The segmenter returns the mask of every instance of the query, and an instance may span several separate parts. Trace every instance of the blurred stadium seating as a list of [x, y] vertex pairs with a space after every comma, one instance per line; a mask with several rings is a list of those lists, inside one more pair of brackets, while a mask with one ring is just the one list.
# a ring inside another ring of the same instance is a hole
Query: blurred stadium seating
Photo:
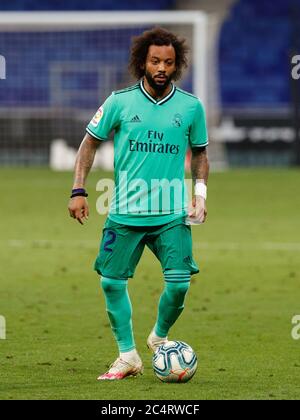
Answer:
[[81, 0], [21, 0], [1, 0], [0, 6], [0, 10], [18, 11], [51, 10], [55, 11], [66, 10], [158, 10], [167, 9], [173, 6], [175, 2], [174, 0], [153, 0], [150, 2], [145, 2], [138, 0], [90, 0], [86, 2]]
[[[268, 0], [239, 0], [233, 5], [224, 22], [220, 33], [219, 54], [220, 95], [223, 120], [218, 133], [225, 147], [228, 164], [235, 166], [272, 166], [276, 165], [280, 166], [299, 163], [300, 146], [297, 137], [299, 115], [297, 109], [300, 98], [299, 84], [295, 84], [291, 76], [291, 57], [300, 53], [300, 0], [277, 0], [273, 2]], [[229, 126], [233, 126], [231, 130], [227, 130]]]
[[[11, 30], [2, 32], [0, 38], [0, 52], [6, 59], [8, 76], [0, 87], [0, 129], [2, 133], [2, 141], [0, 145], [0, 164], [47, 165], [51, 155], [51, 145], [55, 139], [64, 139], [66, 146], [77, 148], [84, 134], [85, 126], [97, 108], [113, 90], [121, 89], [133, 82], [128, 72], [128, 61], [132, 37], [144, 31], [148, 27], [140, 25], [119, 27], [101, 27], [97, 29], [92, 25], [91, 29], [78, 27], [67, 30], [63, 26], [59, 29], [45, 29], [34, 31]], [[73, 1], [56, 2], [52, 1], [19, 1], [13, 2], [1, 2], [0, 11], [14, 11], [55, 10], [123, 10], [164, 9], [173, 5], [175, 1], [167, 0], [152, 1], [150, 6], [142, 2], [132, 1], [92, 1], [88, 3]], [[192, 74], [187, 74], [184, 80], [183, 88], [192, 88]]]
[[[44, 107], [59, 106], [81, 108], [94, 110], [96, 104], [110, 94], [109, 86], [107, 85], [105, 69], [109, 69], [114, 63], [118, 62], [118, 68], [114, 68], [115, 88], [122, 87], [128, 82], [127, 64], [132, 36], [137, 35], [141, 32], [141, 28], [131, 29], [106, 30], [77, 32], [61, 32], [27, 33], [3, 33], [0, 38], [0, 50], [9, 64], [9, 72], [10, 76], [7, 80], [5, 89], [0, 90], [0, 107], [21, 107], [35, 106]], [[192, 88], [191, 71], [189, 76], [185, 79], [183, 87], [189, 90]], [[103, 42], [109, 38], [110, 42]]]
[[[240, 0], [234, 6], [222, 29], [220, 39], [220, 68], [222, 104], [224, 108], [281, 108], [289, 106], [291, 100], [290, 71], [290, 61], [293, 19], [293, 4], [296, 4], [294, 0], [277, 0], [273, 2], [268, 0]], [[298, 38], [298, 47], [300, 51], [300, 38]]]
[[[32, 106], [45, 107], [61, 106], [94, 110], [95, 104], [102, 100], [110, 93], [105, 79], [106, 75], [105, 69], [109, 68], [112, 63], [118, 62], [118, 68], [113, 70], [117, 88], [126, 84], [128, 56], [132, 36], [140, 33], [140, 29], [135, 30], [131, 29], [126, 29], [95, 31], [59, 32], [3, 33], [0, 38], [0, 51], [7, 58], [9, 77], [7, 77], [5, 90], [0, 88], [0, 107], [28, 107]], [[103, 42], [109, 38], [110, 42]]]
[[[227, 163], [234, 165], [286, 165], [294, 162], [295, 150], [295, 122], [298, 118], [293, 110], [293, 98], [299, 86], [292, 85], [291, 70], [291, 55], [300, 53], [300, 0], [227, 0], [221, 8], [219, 0], [154, 0], [150, 2], [131, 0], [92, 0], [85, 2], [78, 0], [17, 0], [13, 1], [1, 0], [0, 11], [71, 10], [157, 10], [182, 8], [201, 9], [210, 13], [208, 33], [209, 43], [207, 60], [209, 69], [207, 83], [210, 94], [208, 112], [211, 127], [218, 126], [216, 130], [211, 130], [212, 144], [210, 149], [212, 160], [222, 168]], [[82, 137], [86, 123], [96, 108], [111, 92], [132, 83], [127, 68], [131, 38], [147, 28], [142, 25], [138, 27], [105, 27], [86, 29], [26, 31], [2, 31], [0, 38], [0, 54], [5, 57], [7, 64], [7, 78], [0, 86], [0, 129], [3, 137], [0, 146], [0, 164], [48, 164], [51, 141], [63, 138], [69, 147], [77, 147]], [[192, 92], [194, 69], [192, 59], [189, 68], [180, 84], [182, 88]], [[187, 38], [191, 45], [193, 40], [191, 28], [184, 26], [169, 27]]]

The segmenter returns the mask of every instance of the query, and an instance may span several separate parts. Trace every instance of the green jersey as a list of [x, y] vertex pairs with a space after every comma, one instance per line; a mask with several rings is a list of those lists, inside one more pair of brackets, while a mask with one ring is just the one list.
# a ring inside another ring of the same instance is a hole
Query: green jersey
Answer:
[[123, 90], [113, 92], [96, 114], [86, 129], [89, 134], [100, 141], [108, 141], [110, 133], [114, 130], [114, 151], [115, 189], [108, 218], [117, 223], [132, 226], [156, 226], [166, 224], [187, 215], [187, 197], [185, 183], [185, 158], [188, 147], [204, 147], [208, 145], [208, 140], [205, 113], [204, 109], [198, 98], [172, 85], [172, 91], [165, 97], [157, 102], [145, 89], [142, 80], [138, 84]]

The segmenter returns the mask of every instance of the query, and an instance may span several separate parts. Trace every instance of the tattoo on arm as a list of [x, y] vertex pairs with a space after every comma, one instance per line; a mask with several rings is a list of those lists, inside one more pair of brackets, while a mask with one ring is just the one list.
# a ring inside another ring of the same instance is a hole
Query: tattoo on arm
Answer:
[[82, 142], [77, 155], [76, 162], [75, 166], [74, 189], [79, 188], [84, 188], [87, 177], [90, 171], [93, 164], [97, 148], [99, 144], [98, 140], [94, 140], [91, 136], [87, 135]]
[[207, 186], [209, 174], [209, 162], [206, 148], [194, 148], [192, 149], [191, 170], [194, 183], [196, 183], [196, 181], [201, 181], [205, 183]]

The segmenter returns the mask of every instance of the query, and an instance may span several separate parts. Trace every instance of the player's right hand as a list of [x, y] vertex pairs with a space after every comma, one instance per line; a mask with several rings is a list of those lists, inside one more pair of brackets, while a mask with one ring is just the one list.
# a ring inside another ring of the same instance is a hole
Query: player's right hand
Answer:
[[80, 197], [75, 197], [70, 200], [68, 207], [69, 212], [70, 216], [71, 217], [75, 219], [82, 225], [84, 224], [84, 220], [88, 220], [89, 214], [89, 208], [88, 203], [86, 198], [84, 197], [78, 196]]

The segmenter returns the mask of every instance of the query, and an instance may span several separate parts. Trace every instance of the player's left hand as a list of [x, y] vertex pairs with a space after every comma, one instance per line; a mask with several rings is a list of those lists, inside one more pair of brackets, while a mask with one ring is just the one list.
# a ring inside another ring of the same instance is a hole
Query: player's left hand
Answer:
[[207, 212], [206, 201], [203, 197], [199, 196], [195, 196], [193, 199], [189, 209], [189, 216], [192, 221], [196, 224], [205, 222], [207, 217]]

